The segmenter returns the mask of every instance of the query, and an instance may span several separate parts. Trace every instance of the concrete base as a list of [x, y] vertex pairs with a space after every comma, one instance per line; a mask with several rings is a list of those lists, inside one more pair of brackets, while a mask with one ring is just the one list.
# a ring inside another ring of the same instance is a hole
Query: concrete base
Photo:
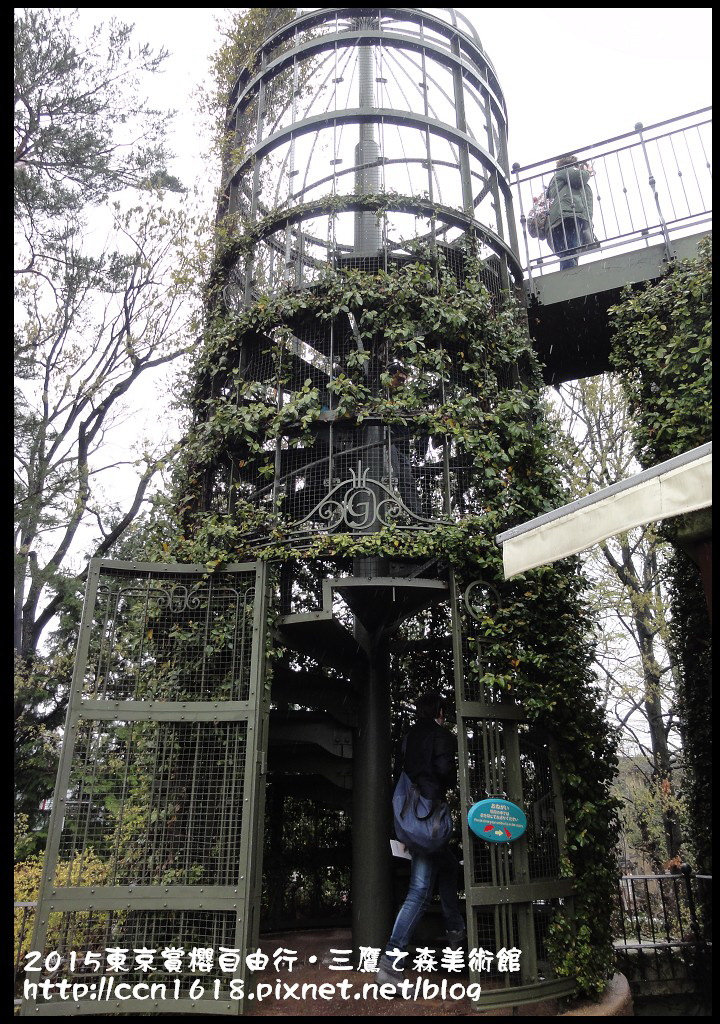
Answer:
[[[333, 958], [338, 950], [352, 950], [351, 930], [338, 928], [330, 930], [304, 930], [260, 936], [260, 948], [272, 958], [264, 973], [256, 975], [258, 981], [274, 983], [279, 980], [298, 986], [295, 993], [301, 996], [303, 984], [315, 986], [316, 995], [310, 987], [305, 998], [287, 998], [286, 990], [268, 992], [260, 1001], [256, 995], [246, 1001], [245, 1016], [354, 1016], [411, 1016], [415, 1017], [430, 1016], [633, 1016], [632, 996], [624, 975], [616, 974], [608, 985], [602, 998], [596, 1002], [579, 1002], [563, 1013], [559, 1001], [549, 999], [515, 1008], [508, 1006], [498, 1009], [477, 1011], [468, 998], [436, 997], [412, 999], [361, 997], [363, 985], [376, 981], [373, 974], [334, 969], [330, 966], [342, 962]], [[298, 957], [291, 972], [273, 970], [272, 955], [280, 947], [295, 951]], [[345, 999], [336, 991], [326, 999], [318, 989], [324, 983], [336, 984], [343, 979], [351, 984], [350, 997]], [[446, 979], [448, 989], [455, 983], [468, 984], [467, 974], [448, 974], [437, 972], [427, 979], [437, 984]], [[409, 975], [414, 979], [417, 975], [410, 970]]]
[[632, 994], [627, 980], [624, 975], [616, 973], [608, 984], [600, 1000], [596, 1002], [590, 1001], [580, 1003], [559, 1015], [566, 1016], [634, 1016]]

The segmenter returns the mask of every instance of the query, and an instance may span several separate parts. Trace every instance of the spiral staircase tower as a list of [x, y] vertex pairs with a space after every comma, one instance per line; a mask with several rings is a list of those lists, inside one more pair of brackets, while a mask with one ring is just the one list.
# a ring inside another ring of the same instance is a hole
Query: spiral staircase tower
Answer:
[[[414, 687], [454, 689], [458, 728], [460, 812], [469, 943], [473, 947], [523, 949], [520, 971], [489, 976], [485, 1009], [572, 992], [574, 981], [552, 974], [547, 937], [554, 913], [572, 906], [574, 879], [560, 876], [566, 830], [553, 739], [532, 723], [514, 687], [494, 683], [534, 657], [533, 610], [525, 614], [525, 583], [508, 616], [496, 581], [460, 577], [446, 551], [471, 516], [492, 546], [495, 532], [536, 507], [521, 507], [519, 483], [537, 471], [533, 434], [539, 378], [525, 337], [513, 348], [486, 338], [471, 358], [472, 338], [523, 289], [508, 170], [506, 108], [497, 76], [472, 26], [453, 9], [329, 8], [302, 14], [267, 38], [231, 90], [224, 185], [218, 216], [218, 253], [209, 293], [205, 346], [197, 355], [192, 398], [194, 421], [184, 463], [183, 543], [212, 524], [244, 561], [230, 564], [224, 555], [192, 565], [105, 563], [91, 566], [76, 669], [34, 942], [44, 949], [51, 920], [87, 909], [105, 945], [153, 942], [255, 948], [260, 928], [276, 925], [293, 878], [308, 877], [317, 891], [351, 849], [352, 948], [382, 947], [398, 904], [390, 853], [392, 725], [397, 726], [398, 674], [410, 669]], [[466, 810], [484, 796], [501, 796], [527, 808], [528, 833], [512, 844], [488, 844], [469, 833]], [[296, 800], [311, 801], [315, 833], [290, 859], [280, 857]], [[462, 424], [445, 425], [442, 409], [467, 410], [476, 449], [485, 428], [495, 447], [487, 465], [463, 438]], [[503, 419], [528, 442], [504, 469], [492, 468], [499, 446], [513, 443]], [[106, 884], [94, 886], [89, 847], [107, 849], [112, 864]], [[79, 870], [71, 887], [53, 881], [58, 857]], [[514, 614], [517, 628], [499, 654], [485, 656]], [[415, 319], [393, 322], [400, 296]], [[467, 328], [442, 328], [462, 306]], [[265, 921], [258, 920], [265, 844]], [[179, 1012], [203, 1012], [188, 990]], [[459, 308], [441, 308], [438, 297], [455, 295]]]
[[[496, 305], [522, 285], [509, 178], [506, 105], [492, 65], [471, 25], [453, 10], [334, 8], [304, 14], [263, 42], [252, 68], [242, 70], [231, 97], [227, 127], [236, 148], [221, 211], [237, 244], [224, 264], [221, 306], [240, 315], [262, 296], [323, 292], [331, 274], [394, 272], [419, 258], [448, 269], [462, 286], [470, 250], [482, 259], [481, 279]], [[391, 524], [401, 531], [420, 533], [457, 522], [466, 509], [473, 471], [448, 439], [429, 436], [410, 419], [405, 425], [377, 414], [345, 415], [341, 384], [359, 368], [367, 408], [391, 401], [398, 378], [406, 380], [402, 354], [388, 337], [363, 338], [349, 309], [320, 321], [301, 312], [258, 333], [246, 332], [226, 358], [268, 401], [289, 407], [303, 389], [317, 389], [321, 410], [308, 429], [291, 422], [282, 436], [265, 437], [254, 457], [231, 445], [205, 475], [204, 508], [240, 512], [249, 506], [271, 517], [301, 551], [327, 533], [363, 537]], [[451, 599], [452, 575], [435, 559], [396, 559], [389, 550], [372, 557], [356, 557], [338, 573], [318, 559], [287, 563], [281, 572], [278, 627], [283, 642], [302, 662], [287, 660], [277, 668], [269, 737], [269, 770], [278, 788], [286, 770], [285, 791], [304, 792], [297, 772], [313, 741], [316, 755], [307, 761], [314, 793], [329, 781], [346, 789], [352, 777], [352, 914], [354, 946], [383, 944], [395, 914], [388, 851], [390, 792], [390, 647], [401, 623], [425, 608]], [[445, 351], [446, 367], [434, 401], [465, 387], [462, 350]], [[262, 524], [247, 536], [256, 553], [272, 543], [273, 532]], [[298, 576], [311, 574], [317, 602], [310, 607]], [[511, 363], [499, 370], [508, 383], [519, 380], [521, 368]], [[230, 387], [226, 374], [207, 386], [210, 397]], [[318, 766], [318, 747], [328, 763]]]

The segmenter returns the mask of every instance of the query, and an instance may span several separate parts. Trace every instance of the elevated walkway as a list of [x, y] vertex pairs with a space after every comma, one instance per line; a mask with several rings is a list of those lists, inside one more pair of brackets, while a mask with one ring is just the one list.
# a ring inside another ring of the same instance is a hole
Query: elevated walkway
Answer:
[[[544, 383], [555, 385], [570, 380], [602, 373], [610, 369], [609, 359], [611, 343], [608, 308], [620, 301], [622, 289], [627, 285], [642, 284], [660, 278], [668, 266], [665, 244], [659, 243], [628, 252], [612, 255], [574, 268], [553, 272], [525, 282], [530, 333], [544, 368]], [[711, 232], [705, 231], [673, 240], [672, 249], [675, 259], [682, 260], [695, 258], [699, 241]]]
[[[632, 132], [573, 150], [578, 162], [587, 166], [591, 173], [587, 186], [592, 195], [592, 224], [596, 245], [575, 251], [554, 253], [548, 240], [530, 236], [527, 217], [536, 199], [549, 197], [559, 155], [522, 167], [513, 165], [519, 232], [525, 256], [525, 288], [530, 332], [543, 365], [545, 382], [551, 385], [608, 371], [611, 339], [607, 309], [620, 300], [623, 287], [658, 280], [671, 262], [695, 257], [700, 239], [712, 231], [711, 157], [712, 110], [708, 107], [646, 127], [638, 123]], [[559, 270], [560, 261], [574, 255], [580, 262], [577, 267]]]

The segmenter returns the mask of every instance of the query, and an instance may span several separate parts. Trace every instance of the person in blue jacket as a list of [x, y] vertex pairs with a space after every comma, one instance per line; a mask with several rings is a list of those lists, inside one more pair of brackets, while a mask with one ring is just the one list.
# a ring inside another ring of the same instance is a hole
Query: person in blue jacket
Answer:
[[555, 172], [546, 189], [545, 195], [548, 202], [548, 243], [555, 253], [562, 256], [560, 263], [561, 270], [577, 266], [578, 260], [575, 254], [579, 248], [592, 245], [595, 241], [592, 227], [593, 195], [588, 183], [593, 172], [588, 164], [580, 162], [574, 154], [568, 154], [558, 159]]
[[[398, 984], [405, 977], [403, 967], [407, 957], [393, 956], [393, 951], [406, 953], [415, 928], [429, 906], [437, 885], [446, 929], [441, 941], [453, 948], [461, 947], [467, 940], [464, 917], [460, 909], [457, 891], [459, 862], [448, 846], [436, 853], [413, 852], [408, 894], [398, 914], [384, 953], [378, 961], [378, 984]], [[417, 721], [403, 741], [404, 771], [425, 798], [444, 801], [448, 789], [455, 786], [457, 781], [456, 753], [457, 747], [455, 738], [445, 726], [445, 702], [438, 692], [433, 691], [421, 695], [416, 704]]]

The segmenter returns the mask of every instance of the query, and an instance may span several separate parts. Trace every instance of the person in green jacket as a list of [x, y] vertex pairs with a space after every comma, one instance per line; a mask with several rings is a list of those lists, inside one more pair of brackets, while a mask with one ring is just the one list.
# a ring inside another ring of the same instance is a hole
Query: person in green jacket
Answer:
[[594, 244], [594, 237], [592, 228], [593, 194], [588, 184], [593, 172], [588, 164], [580, 163], [573, 153], [558, 158], [555, 172], [547, 187], [545, 195], [548, 202], [548, 243], [554, 252], [563, 256], [560, 262], [560, 270], [577, 266], [577, 258], [574, 254], [581, 247]]

